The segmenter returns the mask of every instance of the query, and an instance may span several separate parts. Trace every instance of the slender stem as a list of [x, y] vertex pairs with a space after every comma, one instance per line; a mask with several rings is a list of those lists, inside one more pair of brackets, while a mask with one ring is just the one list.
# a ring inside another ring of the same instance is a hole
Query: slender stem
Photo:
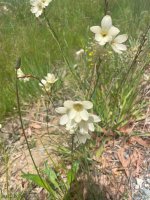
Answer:
[[30, 156], [34, 166], [39, 177], [45, 188], [49, 191], [50, 191], [45, 184], [40, 174], [36, 164], [32, 155], [30, 147], [28, 141], [27, 136], [26, 136], [24, 127], [22, 117], [21, 111], [20, 106], [21, 108], [19, 94], [18, 84], [17, 69], [16, 70], [16, 92], [17, 102], [18, 110], [19, 118], [21, 125], [22, 132], [26, 142], [29, 153]]
[[132, 76], [133, 72], [131, 72], [132, 68], [134, 71], [134, 67], [137, 63], [138, 59], [140, 55], [143, 50], [143, 45], [144, 47], [146, 40], [147, 42], [147, 36], [149, 29], [150, 31], [150, 26], [148, 26], [147, 30], [145, 32], [142, 36], [141, 41], [136, 53], [134, 58], [126, 74], [128, 75], [122, 80], [121, 86], [124, 84], [126, 84], [126, 80], [127, 82], [131, 74]]
[[110, 0], [104, 0], [104, 15], [107, 15], [108, 11], [109, 4], [108, 1]]
[[[93, 90], [90, 95], [89, 98], [91, 100], [95, 92], [99, 82], [100, 68], [101, 61], [99, 58], [99, 62], [98, 62], [95, 67], [96, 75], [96, 79], [94, 76], [95, 80], [95, 83], [93, 87]], [[91, 85], [92, 87], [92, 84]]]
[[72, 178], [73, 172], [73, 166], [74, 152], [74, 134], [73, 134], [71, 139], [72, 139], [71, 143], [72, 141], [71, 146], [71, 182], [72, 184], [73, 176]]

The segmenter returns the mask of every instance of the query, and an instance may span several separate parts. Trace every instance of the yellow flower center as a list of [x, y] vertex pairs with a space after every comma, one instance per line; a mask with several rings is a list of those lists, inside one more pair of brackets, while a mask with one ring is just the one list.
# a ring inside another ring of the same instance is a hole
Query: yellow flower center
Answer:
[[78, 112], [82, 111], [83, 109], [83, 105], [79, 103], [77, 103], [73, 105], [73, 108]]
[[42, 10], [43, 9], [42, 4], [40, 1], [37, 6], [39, 10]]
[[100, 34], [104, 37], [108, 36], [107, 35], [107, 32], [104, 31]]

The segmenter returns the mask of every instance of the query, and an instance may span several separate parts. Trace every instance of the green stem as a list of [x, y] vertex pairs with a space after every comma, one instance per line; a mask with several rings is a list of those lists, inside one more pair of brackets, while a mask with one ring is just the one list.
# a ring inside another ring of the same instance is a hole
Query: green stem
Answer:
[[27, 137], [25, 133], [23, 122], [22, 118], [21, 109], [19, 94], [18, 84], [17, 69], [18, 69], [16, 66], [16, 91], [17, 103], [19, 118], [21, 125], [22, 132], [26, 142], [29, 153], [30, 156], [34, 166], [39, 177], [45, 188], [50, 192], [51, 192], [51, 195], [52, 193], [54, 197], [55, 195], [51, 191], [50, 188], [47, 187], [47, 184], [46, 186], [40, 174], [36, 164], [32, 155], [28, 141]]

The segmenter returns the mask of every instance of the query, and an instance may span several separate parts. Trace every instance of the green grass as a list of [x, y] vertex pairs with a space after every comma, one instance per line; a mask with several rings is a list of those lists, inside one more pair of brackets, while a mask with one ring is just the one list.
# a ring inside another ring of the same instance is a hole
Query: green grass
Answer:
[[[62, 57], [57, 46], [48, 31], [42, 16], [38, 21], [30, 11], [30, 6], [29, 1], [9, 0], [4, 1], [0, 1], [0, 10], [5, 3], [8, 8], [8, 12], [0, 12], [0, 91], [0, 119], [10, 112], [12, 112], [14, 107], [16, 106], [15, 83], [15, 72], [14, 70], [15, 62], [20, 55], [22, 59], [22, 69], [27, 73], [31, 73], [42, 78], [47, 72], [56, 71], [59, 73], [59, 68], [64, 65]], [[104, 2], [101, 0], [84, 0], [80, 1], [74, 0], [54, 0], [49, 6], [46, 11], [50, 21], [55, 30], [58, 34], [65, 53], [69, 59], [70, 63], [75, 65], [74, 56], [75, 51], [83, 47], [87, 44], [89, 36], [93, 36], [89, 29], [90, 26], [99, 24], [104, 12]], [[121, 33], [128, 33], [130, 40], [138, 38], [140, 33], [147, 25], [150, 9], [150, 5], [149, 0], [115, 0], [110, 2], [110, 11], [114, 24], [122, 29]], [[21, 96], [26, 101], [37, 97], [40, 93], [39, 87], [37, 87], [38, 83], [35, 81], [31, 81], [26, 84], [21, 84]]]

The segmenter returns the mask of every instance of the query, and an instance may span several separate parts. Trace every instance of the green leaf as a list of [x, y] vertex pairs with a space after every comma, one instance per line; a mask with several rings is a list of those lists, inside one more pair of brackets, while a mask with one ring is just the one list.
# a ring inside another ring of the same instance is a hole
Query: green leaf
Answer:
[[49, 167], [48, 166], [46, 162], [45, 167], [44, 173], [48, 176], [49, 180], [54, 186], [55, 188], [59, 188], [59, 185], [57, 181], [55, 180], [57, 180], [57, 176], [53, 169]]
[[40, 178], [39, 175], [35, 174], [26, 173], [28, 174], [24, 173], [23, 172], [22, 177], [30, 181], [32, 181], [32, 182], [40, 187], [41, 187], [45, 189], [49, 192], [55, 197], [55, 192], [49, 185], [46, 180]]
[[72, 166], [72, 168], [68, 171], [67, 175], [67, 179], [69, 186], [75, 178], [75, 176], [79, 168], [79, 162], [75, 162]]

